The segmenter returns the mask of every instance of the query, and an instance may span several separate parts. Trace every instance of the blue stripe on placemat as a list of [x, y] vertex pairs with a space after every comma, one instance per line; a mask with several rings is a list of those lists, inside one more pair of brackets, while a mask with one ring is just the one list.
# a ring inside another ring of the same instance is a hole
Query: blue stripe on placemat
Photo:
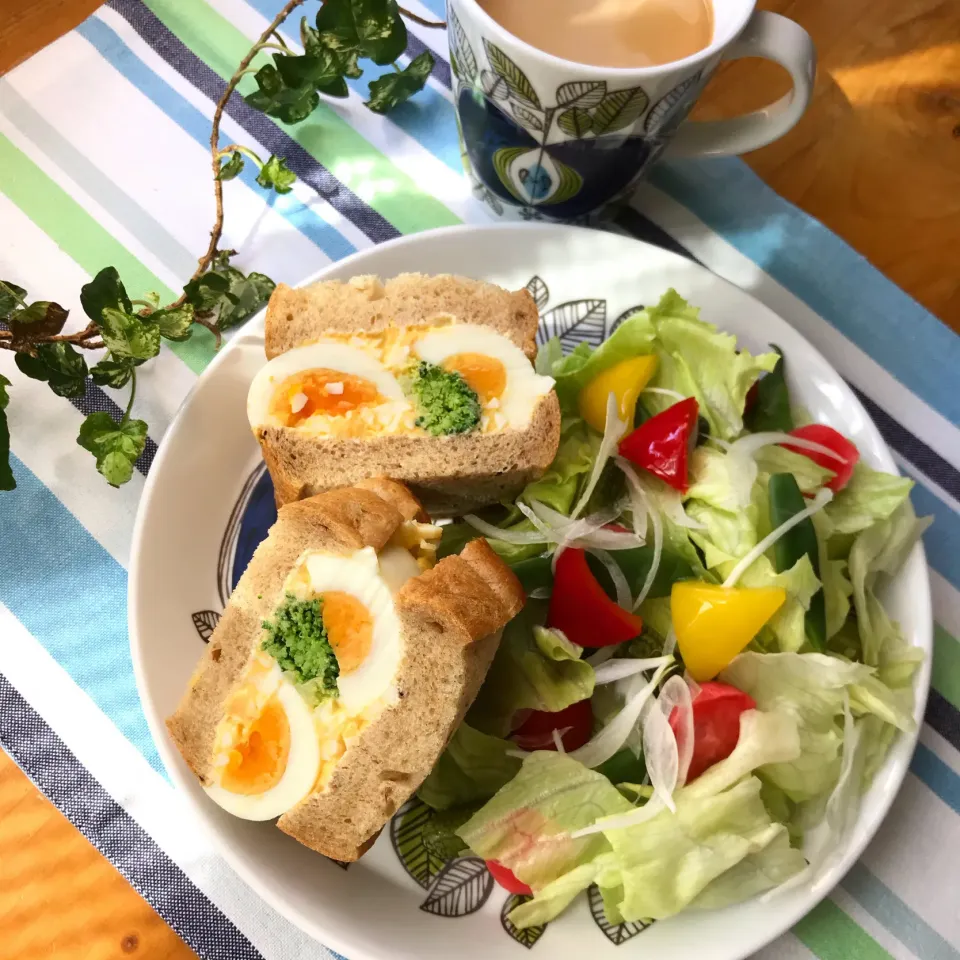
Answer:
[[865, 867], [859, 861], [850, 870], [841, 884], [867, 911], [880, 924], [918, 957], [924, 960], [957, 960], [960, 955], [944, 938]]
[[[210, 120], [139, 59], [113, 30], [97, 17], [91, 17], [75, 28], [111, 65], [199, 144], [206, 148], [210, 137]], [[314, 243], [332, 260], [340, 259], [354, 252], [356, 248], [338, 231], [293, 194], [281, 195], [270, 192], [265, 201], [300, 232]], [[257, 170], [249, 162], [239, 176], [252, 190], [263, 191], [256, 183]]]
[[956, 813], [960, 814], [960, 776], [931, 750], [922, 743], [918, 742], [909, 769], [931, 790]]
[[[284, 157], [292, 171], [375, 243], [399, 237], [401, 233], [380, 214], [371, 208], [350, 190], [266, 115], [248, 106], [240, 95], [233, 95], [228, 102], [225, 111], [244, 131], [272, 153]], [[227, 84], [194, 54], [175, 36], [138, 0], [109, 0], [109, 6], [124, 18], [141, 38], [167, 63], [213, 102], [219, 101]]]
[[916, 483], [911, 493], [911, 498], [917, 514], [921, 516], [931, 515], [935, 518], [933, 524], [924, 535], [924, 545], [930, 565], [960, 590], [960, 517], [957, 513], [920, 483]]
[[0, 552], [0, 599], [157, 770], [164, 771], [140, 704], [129, 651], [126, 612], [126, 572], [40, 480], [15, 457], [10, 460], [18, 490], [0, 497], [0, 528], [3, 532], [3, 548]]
[[180, 869], [129, 814], [124, 811], [2, 674], [0, 674], [0, 744], [50, 801], [125, 878], [144, 899], [203, 960], [263, 960], [261, 953]]
[[744, 162], [735, 158], [712, 158], [705, 160], [668, 160], [651, 170], [651, 182], [693, 212], [714, 231], [796, 295], [910, 389], [955, 424], [960, 425], [960, 392], [956, 388], [956, 373], [960, 363], [960, 338], [877, 270], [830, 230], [780, 197], [756, 176]]

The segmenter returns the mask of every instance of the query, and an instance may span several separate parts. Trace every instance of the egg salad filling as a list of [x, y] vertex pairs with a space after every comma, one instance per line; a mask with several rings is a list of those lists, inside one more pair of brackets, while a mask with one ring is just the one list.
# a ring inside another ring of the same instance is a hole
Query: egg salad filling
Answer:
[[205, 788], [210, 797], [234, 815], [253, 820], [272, 819], [291, 809], [313, 791], [324, 788], [347, 749], [398, 695], [396, 677], [402, 655], [401, 631], [393, 597], [407, 580], [433, 565], [442, 530], [433, 524], [408, 521], [401, 524], [379, 554], [370, 546], [345, 557], [311, 550], [302, 555], [284, 584], [284, 598], [270, 621], [265, 621], [262, 641], [251, 658], [243, 678], [227, 702], [215, 735], [212, 783]]
[[354, 437], [400, 434], [439, 436], [526, 428], [540, 399], [553, 388], [553, 379], [536, 374], [529, 359], [510, 339], [484, 325], [454, 323], [453, 317], [443, 317], [426, 326], [395, 327], [370, 334], [329, 335], [314, 343], [292, 349], [268, 362], [254, 378], [248, 398], [248, 416], [253, 429], [268, 426], [295, 428], [315, 436]]

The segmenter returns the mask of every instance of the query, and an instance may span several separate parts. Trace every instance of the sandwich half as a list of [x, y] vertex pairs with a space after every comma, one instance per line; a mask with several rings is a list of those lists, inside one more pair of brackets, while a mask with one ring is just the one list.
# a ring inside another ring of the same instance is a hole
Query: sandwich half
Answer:
[[513, 496], [548, 468], [559, 444], [560, 414], [552, 379], [536, 373], [531, 362], [536, 353], [537, 307], [527, 290], [509, 292], [493, 285], [460, 277], [405, 274], [383, 283], [375, 277], [358, 277], [346, 283], [331, 281], [296, 289], [278, 285], [268, 305], [265, 336], [267, 362], [254, 379], [248, 396], [248, 415], [272, 477], [279, 505], [373, 476], [387, 476], [407, 483], [433, 515], [453, 515]]
[[285, 506], [240, 580], [176, 711], [166, 722], [171, 737], [210, 797], [233, 815], [254, 820], [276, 819], [279, 828], [314, 850], [340, 861], [354, 861], [368, 849], [385, 823], [427, 776], [477, 693], [496, 650], [502, 628], [521, 608], [525, 595], [513, 574], [481, 539], [467, 544], [461, 554], [433, 563], [441, 529], [427, 522], [419, 502], [399, 483], [376, 479]]

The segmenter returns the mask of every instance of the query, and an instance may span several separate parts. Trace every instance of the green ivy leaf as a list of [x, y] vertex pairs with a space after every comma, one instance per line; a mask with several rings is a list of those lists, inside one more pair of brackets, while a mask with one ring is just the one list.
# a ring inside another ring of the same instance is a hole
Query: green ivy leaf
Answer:
[[14, 310], [21, 306], [21, 301], [25, 300], [27, 293], [25, 289], [9, 281], [0, 281], [0, 321], [6, 321]]
[[[267, 64], [260, 68], [255, 75], [259, 89], [245, 97], [246, 102], [253, 107], [288, 124], [295, 124], [305, 119], [319, 105], [319, 95], [310, 85], [292, 86], [286, 84], [275, 65]], [[276, 55], [275, 60], [281, 59], [281, 55]]]
[[[6, 411], [9, 401], [9, 396], [7, 389], [10, 385], [10, 381], [0, 374], [0, 491], [9, 491], [16, 488], [16, 483], [12, 471], [9, 459], [10, 447], [10, 439]], [[25, 295], [19, 292], [20, 288], [17, 288], [19, 297]]]
[[309, 56], [321, 57], [325, 55], [331, 55], [335, 57], [338, 64], [341, 76], [357, 79], [362, 75], [362, 68], [357, 64], [359, 53], [356, 49], [346, 51], [333, 49], [326, 44], [317, 30], [309, 26], [305, 16], [301, 21], [300, 34], [305, 53]]
[[115, 358], [130, 358], [136, 360], [147, 360], [159, 354], [161, 336], [158, 324], [148, 317], [142, 319], [134, 314], [110, 307], [105, 307], [102, 312], [101, 333], [104, 343]]
[[95, 456], [97, 469], [112, 486], [117, 487], [129, 481], [132, 475], [135, 462], [144, 449], [148, 425], [143, 420], [130, 420], [118, 424], [105, 412], [100, 411], [89, 415], [81, 425], [77, 443]]
[[286, 159], [272, 154], [263, 165], [256, 179], [258, 184], [265, 188], [271, 188], [279, 194], [285, 194], [290, 192], [297, 178], [295, 173], [288, 168]]
[[329, 96], [346, 97], [349, 93], [344, 76], [344, 68], [341, 57], [335, 52], [326, 48], [321, 45], [316, 48], [318, 52], [314, 55], [295, 56], [289, 55], [275, 55], [275, 63], [278, 71], [285, 84], [291, 88], [312, 87]]
[[90, 372], [93, 380], [97, 385], [121, 389], [129, 382], [135, 366], [134, 360], [127, 358], [117, 360], [108, 357], [102, 360], [93, 367]]
[[244, 168], [245, 162], [243, 157], [238, 151], [234, 151], [226, 162], [221, 165], [217, 175], [217, 179], [224, 182], [236, 178]]
[[319, 39], [325, 46], [343, 56], [370, 58], [379, 65], [389, 65], [401, 56], [407, 46], [407, 29], [400, 15], [397, 0], [325, 0], [317, 15], [316, 22]]
[[429, 51], [424, 51], [410, 62], [403, 71], [386, 74], [370, 83], [370, 98], [366, 103], [367, 107], [376, 113], [385, 113], [423, 89], [435, 63], [434, 59]]
[[133, 307], [115, 267], [110, 266], [103, 269], [87, 284], [82, 287], [80, 297], [83, 310], [91, 320], [100, 324], [103, 310], [108, 307], [128, 314], [132, 313]]
[[52, 391], [58, 396], [70, 398], [84, 397], [86, 390], [87, 364], [83, 357], [70, 343], [62, 342], [40, 344], [36, 348], [36, 357], [25, 353], [16, 353], [15, 362], [19, 370], [27, 377], [48, 383]]
[[68, 311], [55, 302], [45, 301], [37, 301], [22, 309], [16, 310], [6, 319], [15, 339], [36, 338], [54, 336], [60, 333], [68, 316]]
[[264, 274], [253, 272], [247, 276], [229, 263], [229, 253], [221, 252], [217, 257], [210, 271], [196, 280], [189, 282], [184, 288], [188, 301], [195, 309], [198, 314], [217, 314], [216, 325], [223, 330], [229, 329], [243, 322], [260, 309], [267, 301], [275, 288], [275, 282]]
[[191, 335], [191, 328], [194, 321], [194, 308], [192, 304], [188, 303], [180, 307], [154, 311], [149, 316], [149, 320], [159, 326], [160, 336], [166, 339], [179, 342], [187, 340]]

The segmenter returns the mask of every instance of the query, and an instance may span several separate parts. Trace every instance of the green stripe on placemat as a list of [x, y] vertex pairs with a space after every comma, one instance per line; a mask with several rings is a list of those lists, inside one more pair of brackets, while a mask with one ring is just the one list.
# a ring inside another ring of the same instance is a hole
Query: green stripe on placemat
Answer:
[[831, 900], [825, 900], [794, 926], [793, 933], [821, 960], [893, 960], [890, 954]]
[[[139, 297], [151, 290], [159, 293], [163, 302], [173, 301], [177, 295], [158, 278], [56, 183], [9, 140], [0, 133], [0, 190], [81, 267], [92, 276], [105, 266], [115, 266], [132, 296]], [[170, 349], [179, 356], [191, 370], [199, 374], [213, 357], [214, 340], [212, 334], [203, 329], [195, 328], [195, 334], [184, 343], [166, 342]]]
[[[436, 198], [424, 192], [399, 168], [321, 100], [321, 105], [311, 116], [309, 122], [292, 125], [275, 122], [336, 177], [403, 233], [412, 233], [436, 227], [461, 223], [460, 219]], [[146, 4], [167, 28], [223, 79], [228, 79], [250, 48], [252, 42], [218, 13], [201, 0], [185, 3], [180, 0], [146, 0]], [[256, 82], [249, 75], [238, 85], [241, 92], [248, 93], [256, 89]], [[262, 54], [253, 62], [260, 65], [268, 60]]]
[[932, 668], [932, 682], [937, 691], [955, 707], [960, 710], [960, 643], [941, 626], [936, 623], [934, 634], [934, 652]]

